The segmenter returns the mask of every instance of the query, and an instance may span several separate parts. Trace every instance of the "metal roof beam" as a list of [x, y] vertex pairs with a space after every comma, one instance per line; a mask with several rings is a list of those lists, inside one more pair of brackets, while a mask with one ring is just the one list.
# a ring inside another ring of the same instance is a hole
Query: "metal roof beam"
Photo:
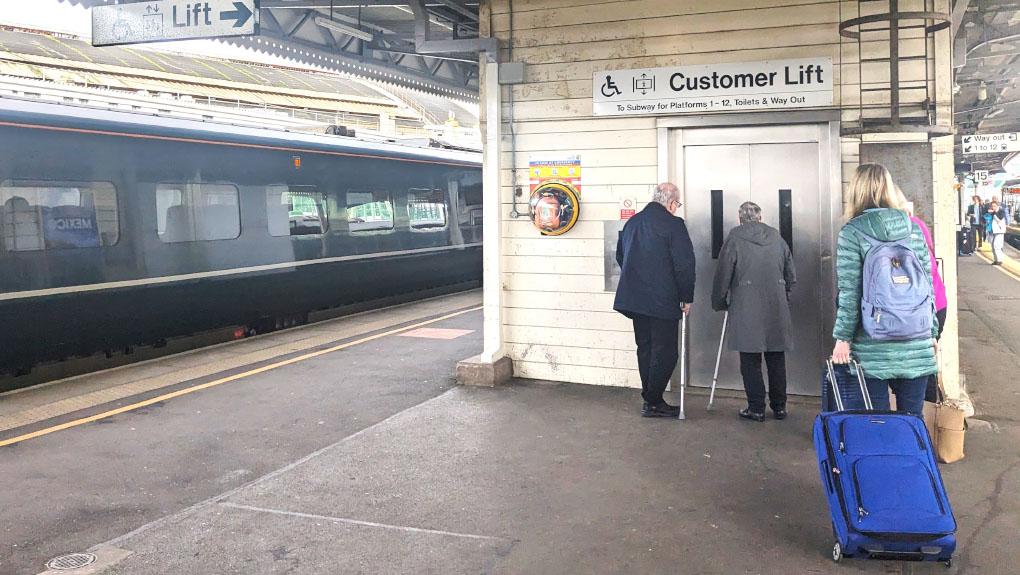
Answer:
[[[287, 37], [292, 36], [302, 28], [312, 17], [316, 12], [313, 10], [305, 10], [304, 14], [300, 17], [296, 23], [286, 34]], [[266, 13], [271, 14], [271, 11]]]
[[264, 24], [271, 24], [266, 29], [274, 29], [281, 33], [285, 33], [285, 31], [279, 20], [275, 17], [271, 11], [268, 11], [263, 15], [264, 19]]
[[420, 54], [453, 53], [470, 53], [485, 52], [489, 60], [495, 61], [498, 56], [498, 40], [493, 38], [454, 39], [448, 40], [431, 40], [430, 12], [427, 7], [425, 0], [413, 0], [411, 8], [415, 16], [415, 41], [416, 51]]
[[467, 8], [459, 2], [455, 0], [438, 0], [438, 4], [443, 6], [473, 22], [478, 22], [479, 18], [477, 10], [472, 10]]
[[[393, 65], [379, 59], [365, 58], [351, 52], [333, 53], [327, 50], [323, 45], [310, 42], [297, 38], [286, 38], [276, 34], [263, 31], [261, 44], [257, 43], [256, 38], [242, 37], [234, 39], [231, 43], [264, 51], [269, 51], [282, 56], [300, 59], [306, 63], [322, 66], [328, 65], [328, 62], [309, 57], [297, 58], [294, 53], [281, 50], [274, 51], [268, 48], [264, 40], [268, 39], [290, 44], [303, 50], [318, 54], [327, 60], [335, 58], [346, 60], [354, 65], [362, 67], [366, 70], [355, 72], [366, 77], [391, 82], [395, 80], [384, 75], [388, 74], [407, 79], [409, 87], [415, 81], [435, 85], [437, 95], [442, 88], [471, 92], [471, 89], [449, 80], [430, 76], [425, 72], [406, 67]], [[344, 72], [344, 66], [335, 66], [335, 71]], [[413, 86], [417, 89], [429, 90], [420, 86]]]
[[956, 38], [957, 34], [963, 23], [966, 12], [970, 4], [970, 0], [956, 0], [953, 6], [951, 14], [951, 37]]
[[[319, 9], [367, 7], [410, 7], [409, 1], [391, 0], [334, 0], [331, 4], [330, 0], [262, 0], [260, 7], [264, 9]], [[461, 9], [467, 12], [464, 16], [478, 20], [477, 11], [472, 12], [469, 8], [452, 0], [428, 0], [427, 5], [431, 7], [446, 6], [457, 11], [457, 9], [451, 7], [450, 4], [455, 4]]]

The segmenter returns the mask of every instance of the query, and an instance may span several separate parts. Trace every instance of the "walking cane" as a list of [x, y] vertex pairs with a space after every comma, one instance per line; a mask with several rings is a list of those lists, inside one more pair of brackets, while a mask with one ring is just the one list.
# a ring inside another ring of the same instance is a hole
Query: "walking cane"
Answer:
[[682, 312], [681, 330], [680, 369], [680, 399], [678, 419], [685, 420], [684, 403], [686, 380], [686, 340], [687, 318], [687, 312]]
[[722, 330], [715, 365], [714, 373], [711, 387], [710, 396], [707, 408], [709, 410], [713, 409], [714, 396], [717, 384], [719, 372], [722, 351], [726, 333], [728, 321], [728, 309], [724, 315]]

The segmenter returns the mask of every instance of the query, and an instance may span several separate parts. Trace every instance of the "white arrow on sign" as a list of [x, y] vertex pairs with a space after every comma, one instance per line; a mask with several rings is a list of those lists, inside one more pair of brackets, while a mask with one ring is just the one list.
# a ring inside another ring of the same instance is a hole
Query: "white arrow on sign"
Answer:
[[92, 22], [93, 26], [92, 43], [97, 46], [232, 36], [253, 35], [259, 33], [259, 0], [151, 0], [138, 3], [96, 6], [92, 8]]

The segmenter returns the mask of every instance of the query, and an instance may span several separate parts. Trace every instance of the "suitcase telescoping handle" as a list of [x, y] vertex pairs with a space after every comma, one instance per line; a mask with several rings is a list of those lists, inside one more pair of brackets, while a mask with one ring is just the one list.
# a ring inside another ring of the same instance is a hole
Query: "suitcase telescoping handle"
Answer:
[[[856, 374], [861, 394], [864, 404], [866, 410], [873, 410], [873, 407], [862, 369], [856, 360], [850, 358], [849, 367], [850, 371]], [[826, 362], [827, 373], [836, 405], [838, 411], [845, 411], [842, 395], [839, 390], [833, 362], [831, 356]]]

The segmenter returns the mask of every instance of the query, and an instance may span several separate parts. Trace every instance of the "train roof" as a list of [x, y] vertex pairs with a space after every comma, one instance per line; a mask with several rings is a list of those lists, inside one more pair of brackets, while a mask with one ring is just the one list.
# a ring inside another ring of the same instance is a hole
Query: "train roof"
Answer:
[[58, 130], [81, 131], [92, 131], [106, 135], [127, 134], [225, 144], [251, 145], [306, 152], [335, 153], [410, 161], [477, 166], [481, 165], [481, 154], [475, 152], [401, 144], [396, 142], [376, 141], [355, 137], [305, 133], [273, 128], [239, 125], [206, 120], [169, 117], [151, 113], [112, 110], [0, 96], [0, 125], [30, 125]]

